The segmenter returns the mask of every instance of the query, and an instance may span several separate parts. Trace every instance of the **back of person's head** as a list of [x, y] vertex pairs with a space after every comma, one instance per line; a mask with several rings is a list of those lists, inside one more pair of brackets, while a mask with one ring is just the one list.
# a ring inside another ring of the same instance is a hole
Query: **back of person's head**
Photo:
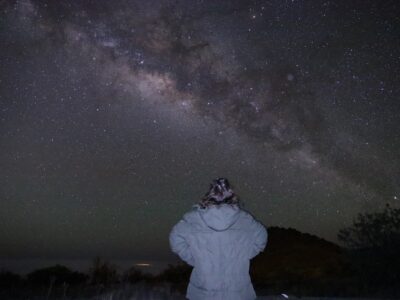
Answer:
[[214, 179], [210, 185], [209, 190], [203, 197], [199, 203], [200, 208], [205, 208], [212, 205], [219, 205], [225, 203], [225, 204], [238, 205], [239, 207], [239, 199], [233, 190], [227, 178], [218, 178]]

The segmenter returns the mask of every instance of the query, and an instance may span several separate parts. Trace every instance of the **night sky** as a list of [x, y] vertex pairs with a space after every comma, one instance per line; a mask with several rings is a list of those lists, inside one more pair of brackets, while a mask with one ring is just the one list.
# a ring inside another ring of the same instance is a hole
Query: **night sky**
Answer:
[[0, 1], [0, 259], [45, 258], [92, 258], [97, 255], [117, 259], [172, 260], [177, 257], [169, 250], [168, 236], [172, 227], [207, 191], [213, 178], [227, 177], [246, 209], [267, 226], [291, 227], [335, 242], [338, 230], [351, 224], [357, 214], [380, 210], [388, 203], [397, 207], [400, 199], [400, 49], [399, 44], [400, 5], [395, 1], [188, 1], [121, 0], [39, 1]]

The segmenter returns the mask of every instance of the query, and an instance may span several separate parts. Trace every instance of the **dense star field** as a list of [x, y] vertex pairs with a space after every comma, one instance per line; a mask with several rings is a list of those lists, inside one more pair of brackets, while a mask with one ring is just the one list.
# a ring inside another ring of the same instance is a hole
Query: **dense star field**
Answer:
[[337, 242], [336, 234], [340, 228], [350, 225], [357, 213], [378, 211], [389, 203], [397, 208], [400, 196], [400, 101], [399, 4], [395, 1], [147, 1], [137, 0], [105, 1], [45, 1], [0, 1], [0, 259], [42, 258], [91, 258], [97, 255], [115, 259], [172, 260], [176, 258], [169, 249], [168, 235], [172, 227], [207, 191], [212, 178], [227, 177], [246, 208], [267, 226], [291, 227]]

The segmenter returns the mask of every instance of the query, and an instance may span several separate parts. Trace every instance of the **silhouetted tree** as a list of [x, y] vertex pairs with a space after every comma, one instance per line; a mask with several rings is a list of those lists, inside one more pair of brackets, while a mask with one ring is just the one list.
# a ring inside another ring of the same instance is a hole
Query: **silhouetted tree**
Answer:
[[353, 260], [356, 273], [361, 275], [367, 286], [380, 284], [382, 286], [393, 286], [393, 284], [400, 282], [400, 209], [393, 208], [388, 203], [382, 212], [359, 214], [351, 227], [344, 228], [339, 231], [338, 236], [339, 241], [343, 242], [348, 248]]
[[341, 229], [338, 234], [338, 239], [351, 249], [385, 248], [389, 250], [399, 246], [400, 238], [400, 209], [392, 208], [388, 203], [383, 211], [383, 212], [368, 213], [364, 214], [359, 214], [351, 227]]
[[99, 284], [105, 286], [115, 283], [118, 281], [117, 271], [115, 266], [105, 261], [103, 262], [100, 257], [96, 257], [93, 262], [93, 266], [90, 270], [90, 282], [93, 284]]

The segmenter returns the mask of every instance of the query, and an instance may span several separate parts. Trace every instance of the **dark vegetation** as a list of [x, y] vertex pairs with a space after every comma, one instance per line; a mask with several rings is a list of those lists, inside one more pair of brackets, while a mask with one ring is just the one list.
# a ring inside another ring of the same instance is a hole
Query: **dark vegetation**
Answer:
[[368, 293], [372, 293], [374, 290], [383, 291], [400, 297], [400, 208], [393, 208], [388, 203], [382, 212], [359, 214], [351, 227], [345, 228], [339, 231], [338, 235], [338, 239], [346, 245], [346, 255], [350, 259], [352, 272], [358, 275], [359, 284], [363, 286], [364, 290]]
[[[132, 267], [121, 274], [117, 273], [117, 268], [112, 264], [97, 257], [94, 260], [88, 274], [72, 271], [65, 266], [57, 265], [33, 271], [25, 276], [23, 276], [4, 270], [0, 270], [0, 299], [4, 300], [9, 299], [29, 299], [33, 300], [52, 299], [159, 299], [169, 299], [173, 294], [178, 294], [184, 283], [185, 277], [178, 267], [170, 265], [162, 274], [155, 276], [143, 272], [136, 267]], [[172, 284], [168, 282], [175, 282], [174, 288], [171, 289]]]
[[[351, 227], [341, 229], [338, 234], [338, 238], [346, 247], [342, 247], [317, 237], [290, 228], [268, 227], [269, 235], [267, 249], [251, 261], [250, 275], [258, 296], [284, 293], [298, 296], [345, 297], [377, 297], [400, 298], [400, 292], [400, 210], [387, 205], [384, 211], [370, 214], [359, 214]], [[113, 299], [140, 299], [130, 296], [123, 297], [121, 290], [128, 296], [129, 290], [125, 287], [142, 285], [148, 290], [163, 286], [165, 295], [184, 294], [188, 283], [192, 267], [183, 263], [178, 265], [170, 265], [161, 274], [154, 276], [134, 267], [119, 275], [115, 266], [96, 257], [88, 274], [72, 271], [65, 267], [59, 265], [34, 271], [23, 277], [5, 270], [0, 271], [0, 299], [74, 299], [91, 298], [112, 291], [120, 291], [119, 297], [112, 293]], [[161, 299], [171, 299], [164, 295]]]

